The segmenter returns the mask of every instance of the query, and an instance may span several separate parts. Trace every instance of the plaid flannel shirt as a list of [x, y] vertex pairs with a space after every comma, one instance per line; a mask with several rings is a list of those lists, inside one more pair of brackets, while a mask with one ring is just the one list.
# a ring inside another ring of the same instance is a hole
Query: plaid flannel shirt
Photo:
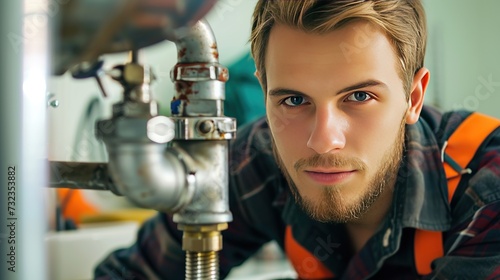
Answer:
[[[225, 277], [232, 267], [240, 265], [268, 241], [275, 240], [284, 249], [285, 226], [291, 226], [295, 239], [325, 264], [338, 279], [500, 279], [500, 128], [486, 139], [469, 166], [474, 172], [469, 175], [464, 175], [450, 204], [447, 197], [447, 184], [442, 165], [440, 151], [445, 139], [469, 113], [464, 111], [442, 114], [431, 108], [424, 107], [420, 120], [406, 128], [405, 154], [395, 187], [392, 206], [380, 227], [359, 252], [352, 254], [349, 239], [342, 224], [326, 224], [312, 220], [296, 205], [285, 180], [275, 162], [271, 151], [271, 134], [264, 118], [252, 123], [239, 130], [237, 139], [231, 143], [230, 160], [230, 208], [235, 219], [223, 233], [224, 249], [219, 253], [221, 278]], [[137, 242], [131, 247], [113, 252], [95, 270], [95, 279], [184, 279], [184, 265], [185, 255], [181, 248], [182, 233], [167, 215], [161, 213], [144, 223], [138, 234]], [[444, 246], [445, 255], [433, 262], [433, 273], [422, 277], [417, 274], [414, 263], [414, 249], [413, 240], [415, 229], [443, 231], [443, 244], [429, 244], [429, 246]], [[312, 269], [306, 265], [295, 269]]]

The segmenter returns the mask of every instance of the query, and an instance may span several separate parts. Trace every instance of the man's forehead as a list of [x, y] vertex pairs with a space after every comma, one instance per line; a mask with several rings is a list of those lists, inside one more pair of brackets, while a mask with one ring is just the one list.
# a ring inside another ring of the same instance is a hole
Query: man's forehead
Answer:
[[326, 33], [321, 34], [303, 31], [298, 29], [283, 25], [276, 25], [271, 31], [267, 51], [265, 64], [267, 70], [272, 70], [271, 68], [278, 66], [288, 67], [314, 65], [318, 67], [324, 66], [326, 70], [341, 67], [346, 71], [348, 67], [354, 70], [369, 70], [373, 67], [381, 64], [386, 67], [392, 64], [395, 66], [399, 64], [399, 60], [396, 55], [392, 45], [384, 32], [380, 31], [369, 33], [363, 33], [360, 29], [365, 29], [366, 22], [354, 22], [344, 26], [343, 28]]
[[402, 84], [400, 73], [400, 60], [396, 55], [393, 47], [384, 32], [380, 30], [367, 34], [362, 33], [370, 29], [366, 26], [367, 22], [358, 21], [347, 24], [340, 29], [322, 34], [307, 32], [284, 25], [276, 25], [271, 32], [266, 57], [265, 65], [268, 90], [282, 87], [291, 88], [305, 92], [328, 90], [332, 92], [336, 92], [348, 86], [368, 80], [378, 80], [392, 88], [397, 87], [398, 91]]
[[[378, 47], [377, 53], [381, 50], [386, 49], [391, 55], [395, 56], [395, 51], [385, 33], [368, 22], [364, 21], [358, 21], [347, 24], [338, 29], [324, 33], [317, 33], [305, 31], [281, 24], [275, 25], [271, 30], [268, 44], [266, 57], [277, 58], [291, 59], [299, 61], [303, 58], [305, 62], [312, 59], [317, 59], [316, 63], [333, 59], [342, 59], [346, 62], [354, 62], [360, 56], [373, 50]], [[290, 57], [293, 53], [294, 57]]]
[[[358, 19], [347, 22], [338, 27], [325, 29], [306, 29], [285, 24], [279, 23], [275, 23], [270, 30], [270, 39], [278, 33], [280, 38], [295, 38], [301, 35], [312, 40], [315, 38], [329, 38], [333, 41], [338, 38], [339, 43], [350, 41], [350, 43], [354, 43], [357, 47], [361, 48], [366, 45], [366, 41], [375, 36], [380, 35], [386, 35], [386, 32], [379, 26], [367, 20]], [[300, 42], [304, 44], [304, 43], [308, 44], [310, 42]]]

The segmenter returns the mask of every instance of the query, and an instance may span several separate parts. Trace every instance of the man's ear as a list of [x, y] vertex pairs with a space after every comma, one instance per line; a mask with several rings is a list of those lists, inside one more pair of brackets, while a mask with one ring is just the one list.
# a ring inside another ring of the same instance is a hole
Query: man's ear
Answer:
[[254, 75], [258, 80], [262, 87], [262, 82], [260, 73], [257, 69], [254, 73]]
[[266, 94], [266, 88], [263, 83], [261, 74], [257, 69], [254, 73], [254, 75], [258, 80], [260, 84], [262, 91], [263, 89], [265, 96]]
[[424, 102], [424, 98], [425, 92], [429, 82], [430, 77], [430, 73], [428, 69], [423, 67], [417, 71], [414, 77], [412, 84], [408, 102], [409, 104], [406, 114], [406, 124], [413, 124], [417, 122], [419, 118]]

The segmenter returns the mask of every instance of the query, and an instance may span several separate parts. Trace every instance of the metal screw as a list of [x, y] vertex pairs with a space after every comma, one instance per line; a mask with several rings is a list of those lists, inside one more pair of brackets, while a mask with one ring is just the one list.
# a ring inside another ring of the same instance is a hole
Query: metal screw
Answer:
[[203, 120], [205, 121], [201, 121], [198, 126], [198, 129], [200, 133], [205, 134], [212, 132], [214, 128], [214, 124], [212, 121], [208, 120]]

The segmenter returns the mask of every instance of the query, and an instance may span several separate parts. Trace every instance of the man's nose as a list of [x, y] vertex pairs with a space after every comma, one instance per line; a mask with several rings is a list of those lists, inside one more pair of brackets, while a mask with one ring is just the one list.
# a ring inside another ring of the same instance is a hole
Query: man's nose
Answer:
[[323, 154], [337, 150], [344, 149], [346, 141], [345, 134], [345, 129], [347, 125], [347, 118], [342, 112], [331, 106], [322, 106], [316, 108], [315, 114], [315, 118], [311, 129], [310, 136], [307, 143], [307, 147], [314, 150], [317, 154]]

